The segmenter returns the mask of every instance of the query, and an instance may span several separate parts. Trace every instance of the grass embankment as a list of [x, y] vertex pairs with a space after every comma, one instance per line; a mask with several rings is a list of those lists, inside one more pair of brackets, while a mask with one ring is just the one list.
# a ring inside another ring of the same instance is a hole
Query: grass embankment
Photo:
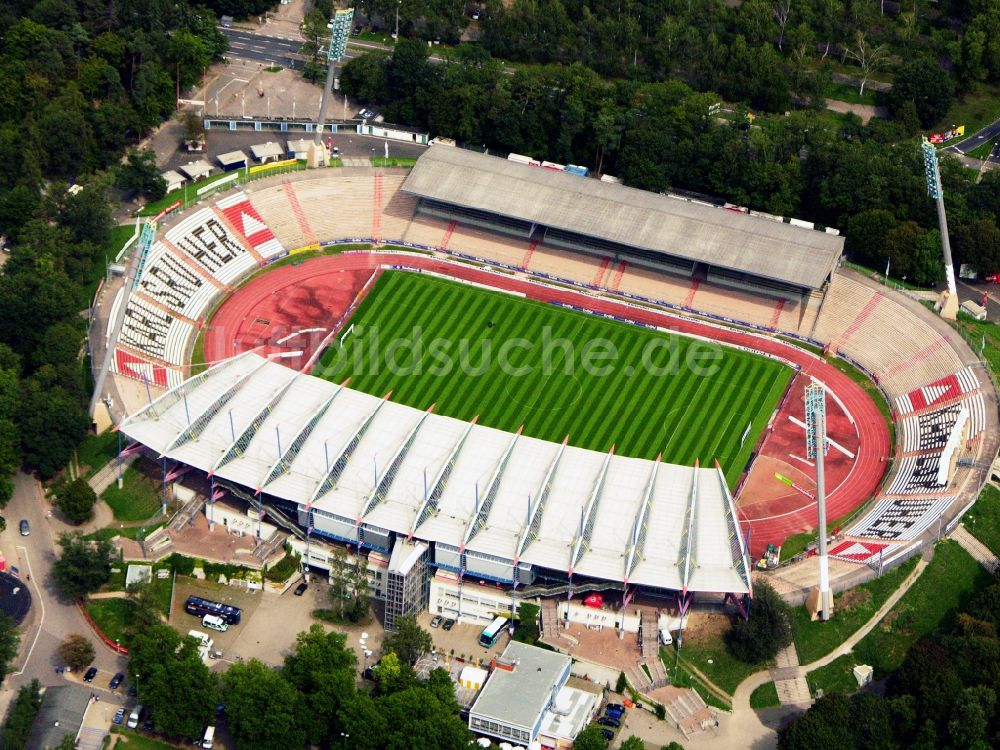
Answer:
[[793, 608], [793, 632], [800, 664], [808, 664], [824, 656], [832, 651], [867, 622], [900, 586], [917, 565], [918, 558], [914, 557], [880, 577], [834, 597], [834, 616], [827, 622], [811, 621], [808, 613], [804, 607]]
[[[713, 633], [707, 637], [696, 637], [693, 631], [690, 635], [686, 634], [680, 653], [680, 664], [682, 668], [687, 662], [703, 674], [717, 687], [731, 696], [742, 681], [751, 674], [772, 665], [772, 663], [750, 665], [735, 658], [729, 651], [723, 638], [723, 632]], [[661, 655], [668, 670], [672, 674], [675, 658], [674, 650], [661, 649]], [[675, 677], [674, 684], [680, 684]]]
[[[524, 425], [524, 434], [558, 443], [568, 434], [571, 444], [604, 452], [615, 446], [617, 454], [652, 459], [661, 453], [665, 462], [711, 466], [717, 457], [731, 483], [740, 472], [792, 374], [783, 364], [734, 349], [724, 348], [515, 297], [416, 274], [389, 272], [383, 275], [350, 321], [357, 327], [342, 349], [337, 344], [323, 353], [317, 373], [339, 383], [350, 376], [352, 388], [380, 396], [392, 390], [394, 400], [423, 410], [436, 403], [436, 413], [467, 421], [478, 415], [480, 424], [512, 432]], [[707, 368], [693, 364], [700, 357], [713, 359]], [[748, 423], [752, 427], [743, 445], [740, 439]]]
[[162, 502], [159, 483], [152, 480], [145, 475], [138, 466], [133, 465], [123, 473], [123, 486], [119, 489], [116, 482], [110, 485], [101, 496], [111, 509], [116, 520], [127, 522], [138, 522], [150, 519], [160, 511]]
[[76, 452], [76, 458], [82, 476], [86, 478], [91, 477], [108, 463], [116, 458], [118, 454], [119, 438], [118, 433], [109, 430], [99, 435], [89, 435], [78, 446]]
[[855, 646], [853, 653], [842, 656], [827, 666], [809, 673], [807, 678], [812, 690], [851, 692], [858, 688], [851, 671], [855, 665], [866, 664], [875, 668], [875, 679], [881, 679], [899, 667], [911, 645], [921, 638], [949, 626], [957, 611], [972, 594], [990, 584], [992, 577], [954, 541], [946, 540], [936, 546], [934, 558], [919, 578], [879, 624]]
[[1000, 490], [991, 485], [985, 485], [977, 501], [963, 518], [962, 522], [969, 531], [996, 555], [1000, 556]]

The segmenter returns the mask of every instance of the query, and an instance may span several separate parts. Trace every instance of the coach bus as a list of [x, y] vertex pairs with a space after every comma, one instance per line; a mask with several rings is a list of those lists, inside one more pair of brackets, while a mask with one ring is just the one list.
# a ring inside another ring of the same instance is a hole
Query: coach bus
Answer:
[[185, 611], [190, 614], [200, 617], [207, 615], [212, 615], [220, 618], [230, 625], [236, 625], [240, 623], [241, 617], [241, 612], [240, 608], [204, 599], [193, 595], [188, 597], [185, 604]]
[[497, 641], [502, 634], [508, 622], [507, 618], [502, 616], [497, 616], [482, 632], [479, 637], [479, 643], [486, 648], [492, 647]]

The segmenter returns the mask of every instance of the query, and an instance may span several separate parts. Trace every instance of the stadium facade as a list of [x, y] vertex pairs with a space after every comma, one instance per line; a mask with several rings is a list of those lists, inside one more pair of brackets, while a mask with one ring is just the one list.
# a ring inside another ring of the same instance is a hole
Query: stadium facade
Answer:
[[[122, 434], [151, 450], [167, 463], [194, 468], [246, 498], [285, 515], [308, 533], [390, 557], [387, 588], [419, 593], [419, 608], [426, 607], [434, 569], [461, 587], [464, 577], [524, 591], [583, 591], [594, 587], [677, 596], [684, 608], [697, 591], [738, 597], [750, 592], [750, 563], [731, 496], [720, 467], [688, 467], [575, 448], [437, 415], [337, 385], [247, 352], [217, 365], [173, 388], [119, 425]], [[418, 605], [411, 592], [399, 597], [400, 615]]]

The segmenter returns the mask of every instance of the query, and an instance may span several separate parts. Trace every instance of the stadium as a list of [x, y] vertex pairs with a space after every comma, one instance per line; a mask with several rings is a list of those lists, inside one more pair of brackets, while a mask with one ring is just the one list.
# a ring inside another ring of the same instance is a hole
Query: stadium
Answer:
[[[103, 294], [112, 375], [101, 394], [122, 437], [122, 453], [141, 453], [162, 462], [165, 485], [182, 474], [205, 483], [207, 507], [227, 495], [287, 530], [311, 571], [329, 569], [331, 550], [345, 544], [386, 572], [374, 592], [386, 601], [386, 627], [398, 616], [422, 609], [477, 623], [529, 596], [553, 600], [600, 591], [622, 608], [634, 601], [665, 602], [682, 614], [695, 602], [745, 604], [755, 562], [766, 549], [817, 525], [811, 464], [805, 457], [804, 386], [820, 382], [827, 394], [827, 507], [833, 528], [834, 589], [844, 589], [909, 556], [953, 525], [978, 495], [998, 446], [996, 391], [988, 370], [959, 334], [918, 301], [840, 265], [844, 241], [835, 231], [673, 195], [661, 195], [436, 144], [410, 170], [346, 168], [303, 171], [257, 180], [165, 217], [143, 237], [121, 284]], [[788, 593], [814, 585], [815, 569], [803, 563], [775, 582]], [[434, 343], [463, 344], [473, 363], [448, 350], [432, 363], [427, 355]], [[538, 345], [547, 335], [562, 344], [553, 355]], [[712, 368], [698, 371], [700, 349], [712, 355]], [[622, 616], [614, 626], [634, 631], [644, 626]]]

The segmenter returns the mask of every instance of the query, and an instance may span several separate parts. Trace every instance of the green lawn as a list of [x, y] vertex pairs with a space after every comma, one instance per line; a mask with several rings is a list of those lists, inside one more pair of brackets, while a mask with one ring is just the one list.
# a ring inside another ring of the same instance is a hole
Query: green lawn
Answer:
[[116, 520], [127, 522], [143, 521], [151, 518], [160, 511], [162, 499], [159, 482], [155, 482], [146, 477], [134, 464], [123, 473], [123, 485], [120, 490], [115, 482], [107, 488], [101, 496], [112, 510]]
[[823, 94], [828, 98], [845, 102], [857, 104], [876, 105], [876, 93], [873, 89], [866, 88], [864, 94], [859, 94], [859, 86], [850, 85], [842, 83], [831, 82]]
[[972, 594], [990, 584], [993, 578], [954, 541], [947, 540], [937, 545], [934, 558], [920, 577], [877, 627], [858, 643], [852, 653], [839, 658], [826, 667], [809, 673], [808, 678], [810, 684], [829, 690], [855, 691], [857, 687], [851, 671], [855, 665], [866, 664], [875, 668], [875, 678], [880, 679], [898, 668], [910, 646], [919, 639], [951, 624], [957, 609], [965, 603]]
[[991, 154], [998, 141], [997, 137], [985, 141], [967, 154], [969, 157], [984, 160], [988, 158]]
[[[966, 125], [966, 137], [970, 136], [986, 125], [991, 123], [1000, 117], [1000, 86], [983, 84], [975, 93], [970, 93], [954, 103], [947, 114], [935, 128], [931, 128], [929, 132], [942, 132], [950, 128], [954, 125]], [[949, 141], [949, 145], [959, 142], [963, 139], [958, 139], [954, 141]]]
[[383, 157], [375, 157], [371, 159], [373, 167], [399, 167], [412, 168], [416, 163], [416, 158], [394, 157], [387, 158]]
[[[771, 666], [772, 663], [750, 665], [735, 658], [729, 651], [721, 636], [696, 640], [685, 637], [680, 653], [682, 665], [686, 660], [701, 672], [719, 688], [731, 696], [742, 681], [751, 674]], [[661, 649], [661, 655], [667, 668], [672, 669], [674, 665], [674, 650]]]
[[756, 709], [775, 707], [779, 706], [780, 702], [777, 694], [775, 685], [773, 681], [768, 681], [754, 690], [751, 694], [750, 699], [750, 707]]
[[730, 704], [723, 701], [712, 691], [707, 689], [697, 677], [689, 671], [683, 661], [679, 663], [677, 673], [673, 671], [674, 666], [673, 651], [667, 653], [665, 649], [661, 649], [661, 657], [666, 663], [668, 675], [672, 675], [672, 685], [679, 687], [685, 687], [694, 689], [708, 705], [727, 711], [732, 709]]
[[962, 519], [967, 530], [969, 531], [995, 554], [1000, 555], [1000, 491], [991, 485], [985, 485], [977, 501]]
[[77, 458], [82, 476], [91, 477], [111, 460], [115, 459], [118, 453], [118, 434], [109, 430], [99, 435], [88, 435], [77, 448]]
[[[654, 459], [661, 451], [665, 462], [710, 465], [717, 457], [731, 483], [737, 478], [791, 376], [791, 369], [777, 362], [737, 350], [642, 328], [505, 294], [411, 273], [389, 272], [382, 276], [350, 322], [356, 327], [342, 348], [335, 344], [323, 354], [317, 373], [339, 383], [350, 376], [352, 387], [378, 396], [392, 391], [392, 400], [423, 409], [436, 403], [436, 413], [467, 421], [478, 415], [480, 424], [511, 432], [523, 425], [526, 435], [558, 442], [568, 435], [572, 445], [607, 452], [614, 444], [619, 455]], [[707, 355], [718, 357], [699, 372], [687, 364]], [[749, 422], [752, 428], [741, 447], [740, 439]]]
[[[198, 195], [197, 190], [201, 188], [212, 184], [232, 174], [231, 172], [226, 172], [207, 177], [194, 183], [185, 183], [184, 187], [170, 192], [162, 198], [147, 204], [134, 213], [137, 217], [154, 216], [167, 207], [179, 200], [192, 201], [196, 199]], [[242, 172], [233, 184], [240, 184], [243, 180]]]
[[808, 673], [807, 680], [811, 692], [814, 696], [818, 689], [822, 689], [825, 694], [834, 693], [850, 694], [858, 690], [857, 681], [853, 674], [853, 668], [864, 663], [856, 654], [845, 654], [824, 667]]
[[116, 536], [120, 536], [134, 540], [147, 537], [155, 530], [166, 524], [166, 518], [151, 524], [119, 527], [118, 525], [112, 525], [98, 530], [89, 534], [85, 535], [85, 539], [96, 541], [101, 540], [110, 540]]
[[178, 746], [147, 736], [138, 733], [134, 731], [119, 727], [114, 727], [113, 732], [120, 735], [115, 748], [126, 748], [129, 750], [177, 750]]
[[828, 654], [869, 620], [908, 576], [916, 566], [918, 558], [915, 557], [877, 579], [835, 596], [834, 601], [833, 617], [827, 622], [811, 621], [805, 607], [793, 608], [793, 633], [800, 664], [808, 664]]
[[86, 609], [96, 624], [111, 641], [119, 640], [122, 645], [127, 645], [127, 637], [125, 633], [125, 628], [131, 617], [132, 603], [126, 598], [91, 599], [86, 602]]

